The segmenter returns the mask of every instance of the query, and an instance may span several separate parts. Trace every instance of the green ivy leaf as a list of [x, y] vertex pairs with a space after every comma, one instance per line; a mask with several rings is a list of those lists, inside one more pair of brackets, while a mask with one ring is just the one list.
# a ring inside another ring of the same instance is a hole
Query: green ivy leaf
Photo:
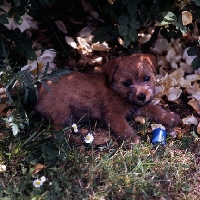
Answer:
[[188, 56], [196, 56], [198, 53], [196, 48], [194, 47], [192, 47], [188, 49], [187, 52]]
[[137, 4], [134, 2], [130, 2], [127, 7], [129, 14], [133, 16], [136, 14], [137, 10]]
[[168, 37], [173, 38], [176, 36], [177, 32], [173, 31], [174, 30], [169, 30], [168, 35]]
[[126, 6], [128, 4], [129, 0], [121, 0], [122, 5]]
[[115, 20], [116, 18], [117, 20], [117, 15], [115, 11], [112, 9], [111, 8], [110, 15], [111, 19]]
[[112, 28], [108, 26], [109, 27], [101, 27], [98, 31], [94, 31], [93, 34], [94, 36], [93, 41], [94, 43], [99, 42], [101, 43], [105, 41], [109, 41], [111, 37], [110, 34], [110, 33], [112, 30]]
[[124, 47], [128, 48], [127, 47], [131, 44], [131, 41], [129, 37], [127, 36], [128, 37], [124, 37]]
[[158, 12], [160, 13], [156, 13], [158, 14], [155, 16], [156, 21], [160, 23], [163, 21], [163, 17], [162, 13]]
[[140, 25], [138, 21], [134, 19], [131, 19], [131, 20], [129, 24], [132, 29], [139, 29], [140, 27]]
[[7, 14], [3, 14], [1, 15], [0, 16], [0, 23], [3, 24], [9, 24], [8, 18], [6, 17], [8, 17]]
[[197, 70], [199, 68], [200, 64], [200, 57], [195, 57], [197, 58], [194, 58], [191, 65], [192, 65], [193, 70]]
[[127, 36], [129, 31], [129, 29], [127, 25], [121, 25], [118, 27], [118, 31], [119, 35], [123, 36]]
[[20, 0], [13, 0], [16, 7], [20, 6], [21, 2]]
[[133, 42], [135, 42], [138, 37], [138, 34], [136, 30], [134, 29], [129, 29], [129, 31], [128, 35], [129, 39]]
[[126, 16], [120, 16], [118, 19], [118, 23], [122, 25], [127, 25], [129, 22], [129, 18]]
[[195, 0], [194, 3], [198, 6], [200, 6], [200, 0]]
[[23, 18], [19, 15], [15, 14], [17, 15], [14, 15], [14, 19], [17, 24], [20, 25], [22, 24], [23, 20]]
[[37, 59], [37, 55], [36, 55], [35, 51], [31, 50], [26, 50], [25, 52], [25, 56], [28, 57], [26, 58], [32, 61]]
[[175, 14], [171, 12], [162, 12], [163, 18], [164, 16], [164, 21], [169, 22], [173, 22], [177, 21], [177, 18]]
[[110, 12], [111, 8], [111, 6], [107, 4], [104, 5], [102, 10], [105, 14]]
[[25, 13], [25, 8], [21, 6], [17, 7], [11, 7], [8, 13], [8, 16], [12, 18], [14, 15], [18, 15], [23, 16]]
[[184, 34], [188, 32], [186, 31], [188, 31], [186, 26], [185, 26], [179, 22], [176, 22], [175, 25], [177, 28], [177, 29], [181, 29], [179, 30]]
[[57, 1], [55, 0], [39, 0], [39, 3], [44, 6], [49, 5], [51, 5], [55, 3]]

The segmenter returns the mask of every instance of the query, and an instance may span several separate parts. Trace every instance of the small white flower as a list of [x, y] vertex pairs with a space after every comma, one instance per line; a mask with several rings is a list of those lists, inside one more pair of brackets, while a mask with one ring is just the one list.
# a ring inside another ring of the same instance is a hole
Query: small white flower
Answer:
[[43, 75], [43, 74], [45, 71], [47, 64], [49, 64], [49, 68], [48, 69], [47, 74], [50, 74], [56, 66], [55, 63], [53, 63], [54, 58], [56, 57], [56, 53], [55, 50], [51, 49], [47, 50], [45, 50], [41, 55], [41, 51], [37, 51], [36, 53], [38, 57], [37, 56], [37, 60], [32, 61], [28, 60], [28, 64], [20, 69], [22, 70], [20, 71], [28, 70], [34, 75], [38, 74], [37, 73], [37, 69], [39, 72], [39, 77], [40, 79]]
[[45, 182], [46, 181], [46, 177], [44, 176], [43, 175], [40, 179], [40, 181]]
[[92, 143], [94, 139], [94, 136], [90, 133], [89, 132], [85, 138], [84, 136], [84, 142], [87, 143]]
[[38, 179], [37, 179], [33, 181], [33, 186], [37, 188], [41, 187], [43, 185], [43, 181], [42, 181]]
[[75, 133], [79, 132], [78, 131], [78, 128], [76, 124], [74, 123], [73, 122], [72, 127]]

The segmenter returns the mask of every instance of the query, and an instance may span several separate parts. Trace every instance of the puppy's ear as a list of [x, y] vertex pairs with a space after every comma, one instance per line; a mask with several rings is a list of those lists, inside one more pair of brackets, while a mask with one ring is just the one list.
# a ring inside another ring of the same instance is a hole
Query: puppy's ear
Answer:
[[156, 72], [157, 61], [156, 56], [155, 56], [152, 54], [146, 54], [148, 62], [149, 62], [152, 69], [153, 69], [154, 73]]
[[114, 74], [115, 74], [119, 66], [118, 63], [118, 58], [116, 58], [114, 59], [109, 61], [105, 66], [105, 71], [108, 76], [109, 82], [112, 82], [114, 78]]

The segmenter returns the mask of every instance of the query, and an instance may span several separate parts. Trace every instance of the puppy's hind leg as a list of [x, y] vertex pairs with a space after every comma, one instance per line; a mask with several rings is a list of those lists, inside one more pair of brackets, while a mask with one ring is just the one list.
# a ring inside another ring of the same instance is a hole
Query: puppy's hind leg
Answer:
[[58, 110], [54, 110], [54, 111], [48, 114], [50, 122], [51, 125], [52, 123], [53, 129], [58, 130], [60, 130], [64, 128], [64, 126], [68, 125], [69, 123], [70, 125], [70, 111], [67, 109], [63, 109], [62, 111]]

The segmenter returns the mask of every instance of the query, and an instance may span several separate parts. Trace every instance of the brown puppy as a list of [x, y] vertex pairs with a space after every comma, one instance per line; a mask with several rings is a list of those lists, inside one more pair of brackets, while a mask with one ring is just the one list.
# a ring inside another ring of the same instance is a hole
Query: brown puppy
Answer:
[[131, 128], [126, 120], [128, 118], [139, 115], [143, 115], [153, 121], [172, 126], [180, 123], [180, 119], [178, 115], [167, 111], [156, 105], [150, 103], [154, 97], [154, 92], [155, 88], [154, 83], [154, 75], [156, 68], [156, 59], [153, 55], [135, 54], [135, 55], [116, 58], [107, 63], [105, 67], [106, 71], [106, 74], [84, 74], [77, 72], [73, 72], [67, 75], [62, 76], [58, 81], [58, 83], [54, 83], [50, 81], [47, 82], [50, 92], [42, 85], [38, 89], [38, 101], [36, 105], [35, 110], [41, 113], [47, 118], [51, 118], [53, 124], [62, 125], [69, 124], [71, 117], [78, 121], [84, 116], [98, 119], [106, 121], [110, 126], [114, 134], [122, 141], [131, 138], [131, 142], [138, 143], [139, 139]]

